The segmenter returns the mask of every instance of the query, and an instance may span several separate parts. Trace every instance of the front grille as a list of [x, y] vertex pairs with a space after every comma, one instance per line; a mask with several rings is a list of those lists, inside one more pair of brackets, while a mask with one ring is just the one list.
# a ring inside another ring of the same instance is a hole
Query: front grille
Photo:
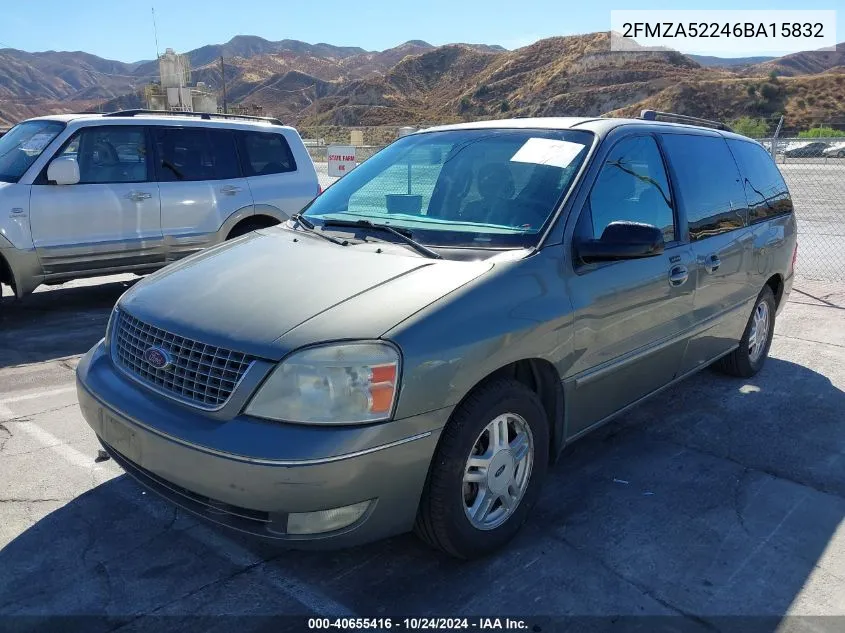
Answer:
[[[200, 408], [213, 409], [221, 407], [228, 399], [248, 368], [255, 359], [245, 354], [206, 344], [177, 335], [144, 322], [121, 310], [117, 315], [113, 335], [113, 358], [129, 374], [163, 392]], [[170, 357], [170, 365], [160, 369], [153, 366], [145, 359], [145, 353], [152, 348], [158, 348], [165, 351]]]

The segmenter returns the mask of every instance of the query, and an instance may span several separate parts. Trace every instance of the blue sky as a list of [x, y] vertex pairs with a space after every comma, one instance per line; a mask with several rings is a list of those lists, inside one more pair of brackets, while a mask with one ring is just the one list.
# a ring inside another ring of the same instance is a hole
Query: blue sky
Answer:
[[[150, 7], [155, 6], [160, 48], [170, 47], [182, 52], [207, 44], [222, 43], [239, 34], [257, 35], [273, 40], [288, 38], [381, 50], [415, 38], [438, 44], [458, 42], [499, 44], [512, 49], [545, 37], [609, 30], [610, 9], [659, 9], [667, 6], [666, 2], [601, 2], [565, 2], [561, 0], [388, 0], [375, 1], [357, 0], [186, 0], [117, 2], [113, 0], [40, 0], [4, 1], [0, 19], [0, 47], [11, 47], [31, 51], [54, 50], [82, 50], [108, 58], [131, 62], [156, 57]], [[693, 2], [681, 0], [670, 5], [674, 9], [835, 9], [839, 2], [761, 0], [738, 2], [712, 0]], [[837, 41], [845, 41], [845, 13], [837, 24]]]

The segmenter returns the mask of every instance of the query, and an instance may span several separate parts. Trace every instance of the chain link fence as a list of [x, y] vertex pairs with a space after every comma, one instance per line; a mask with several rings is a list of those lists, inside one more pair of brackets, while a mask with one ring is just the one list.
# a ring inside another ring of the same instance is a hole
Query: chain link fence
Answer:
[[775, 139], [760, 139], [761, 143], [771, 151], [787, 183], [794, 202], [799, 234], [799, 247], [796, 265], [796, 276], [804, 279], [835, 282], [845, 282], [845, 137], [813, 138], [782, 137]]
[[[830, 282], [845, 282], [845, 137], [808, 138], [786, 137], [758, 139], [773, 155], [787, 183], [794, 201], [799, 233], [799, 248], [796, 266], [796, 276], [803, 279]], [[336, 179], [328, 176], [327, 149], [329, 144], [349, 145], [349, 129], [332, 134], [338, 137], [336, 143], [329, 143], [324, 139], [308, 142], [308, 150], [316, 166], [321, 185], [325, 188]], [[364, 128], [364, 142], [379, 140], [381, 142], [356, 146], [356, 158], [359, 163], [369, 158], [397, 136], [398, 127], [386, 126], [378, 128]]]

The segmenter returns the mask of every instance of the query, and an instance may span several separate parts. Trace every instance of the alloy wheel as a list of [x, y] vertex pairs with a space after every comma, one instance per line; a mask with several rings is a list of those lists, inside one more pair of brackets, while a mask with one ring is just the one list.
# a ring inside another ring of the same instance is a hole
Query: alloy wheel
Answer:
[[770, 319], [769, 306], [765, 301], [761, 301], [756, 307], [753, 316], [748, 342], [748, 349], [749, 359], [752, 363], [756, 363], [762, 354], [766, 346], [768, 339], [770, 324]]
[[464, 508], [467, 518], [474, 527], [481, 530], [492, 530], [503, 524], [516, 510], [528, 486], [534, 457], [534, 440], [529, 424], [520, 416], [513, 413], [506, 413], [498, 416], [485, 426], [477, 438], [465, 465], [462, 489]]

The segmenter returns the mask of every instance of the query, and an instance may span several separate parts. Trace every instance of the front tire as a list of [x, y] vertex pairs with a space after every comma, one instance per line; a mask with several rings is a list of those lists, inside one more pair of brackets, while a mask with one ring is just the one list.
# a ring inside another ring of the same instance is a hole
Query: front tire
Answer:
[[499, 379], [484, 385], [466, 398], [454, 412], [443, 433], [432, 463], [418, 512], [415, 531], [427, 543], [455, 557], [467, 559], [482, 556], [502, 547], [517, 534], [537, 499], [549, 462], [549, 428], [546, 413], [537, 395], [520, 382], [509, 379]]
[[776, 311], [776, 305], [774, 295], [770, 287], [766, 284], [758, 297], [738, 348], [728, 355], [716, 362], [715, 367], [722, 372], [736, 377], [749, 378], [757, 374], [763, 366], [770, 350], [774, 330]]

